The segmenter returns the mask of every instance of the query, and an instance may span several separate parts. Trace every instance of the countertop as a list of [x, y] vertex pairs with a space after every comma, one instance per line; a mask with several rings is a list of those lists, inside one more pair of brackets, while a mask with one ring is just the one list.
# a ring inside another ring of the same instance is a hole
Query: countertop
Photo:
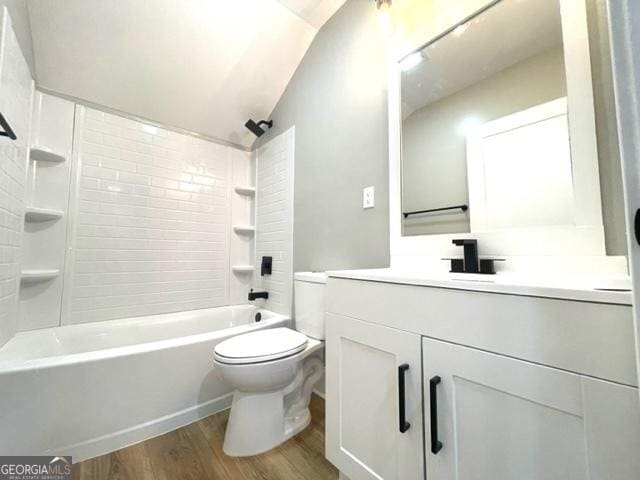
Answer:
[[412, 285], [494, 293], [561, 299], [580, 301], [626, 305], [632, 305], [631, 280], [629, 276], [565, 275], [531, 275], [511, 273], [498, 273], [494, 275], [469, 274], [441, 272], [416, 272], [386, 268], [382, 269], [343, 270], [327, 272], [328, 277], [398, 284]]

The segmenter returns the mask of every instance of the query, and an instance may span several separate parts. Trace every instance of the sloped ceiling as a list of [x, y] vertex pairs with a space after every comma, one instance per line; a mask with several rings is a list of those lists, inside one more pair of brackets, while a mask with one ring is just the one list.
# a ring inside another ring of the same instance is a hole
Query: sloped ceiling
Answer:
[[37, 84], [42, 88], [157, 122], [246, 147], [256, 138], [242, 126], [248, 118], [261, 119], [270, 114], [318, 30], [346, 0], [28, 0], [34, 52]]
[[35, 75], [35, 68], [33, 54], [32, 42], [28, 15], [27, 0], [0, 0], [0, 9], [5, 5], [8, 10], [16, 36], [24, 57], [28, 64], [32, 75]]

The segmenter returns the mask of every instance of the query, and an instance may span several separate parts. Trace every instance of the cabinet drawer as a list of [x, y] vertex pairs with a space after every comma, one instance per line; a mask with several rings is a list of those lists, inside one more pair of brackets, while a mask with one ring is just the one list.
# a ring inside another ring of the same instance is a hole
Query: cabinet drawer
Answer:
[[327, 311], [452, 342], [633, 386], [637, 386], [632, 308], [628, 306], [478, 292], [441, 288], [393, 284], [334, 278], [330, 278], [327, 287]]

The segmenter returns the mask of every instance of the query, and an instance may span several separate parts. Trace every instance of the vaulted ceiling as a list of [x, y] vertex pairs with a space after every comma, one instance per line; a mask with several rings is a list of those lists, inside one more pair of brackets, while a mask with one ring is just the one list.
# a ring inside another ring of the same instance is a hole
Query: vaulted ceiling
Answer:
[[131, 0], [127, 1], [83, 0], [28, 0], [37, 84], [42, 88], [170, 126], [181, 128], [246, 147], [256, 138], [242, 126], [248, 118], [263, 119], [271, 113], [316, 33], [345, 0]]

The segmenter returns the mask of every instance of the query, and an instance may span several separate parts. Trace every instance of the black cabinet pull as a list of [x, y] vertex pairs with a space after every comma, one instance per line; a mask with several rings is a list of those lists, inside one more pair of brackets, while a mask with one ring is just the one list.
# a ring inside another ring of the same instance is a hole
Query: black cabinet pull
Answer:
[[440, 376], [434, 376], [429, 380], [430, 396], [430, 422], [431, 444], [431, 453], [436, 454], [443, 448], [443, 444], [438, 439], [438, 424], [437, 401], [437, 385], [442, 382]]
[[634, 221], [634, 226], [635, 238], [637, 243], [640, 244], [640, 209], [638, 209], [635, 214]]
[[16, 141], [17, 137], [7, 121], [6, 120], [4, 116], [0, 112], [0, 125], [4, 131], [0, 131], [0, 136], [5, 136], [11, 139]]
[[405, 398], [405, 372], [409, 369], [409, 365], [405, 363], [398, 367], [398, 377], [399, 399], [399, 429], [400, 433], [404, 433], [408, 431], [410, 427], [410, 423], [406, 421]]

